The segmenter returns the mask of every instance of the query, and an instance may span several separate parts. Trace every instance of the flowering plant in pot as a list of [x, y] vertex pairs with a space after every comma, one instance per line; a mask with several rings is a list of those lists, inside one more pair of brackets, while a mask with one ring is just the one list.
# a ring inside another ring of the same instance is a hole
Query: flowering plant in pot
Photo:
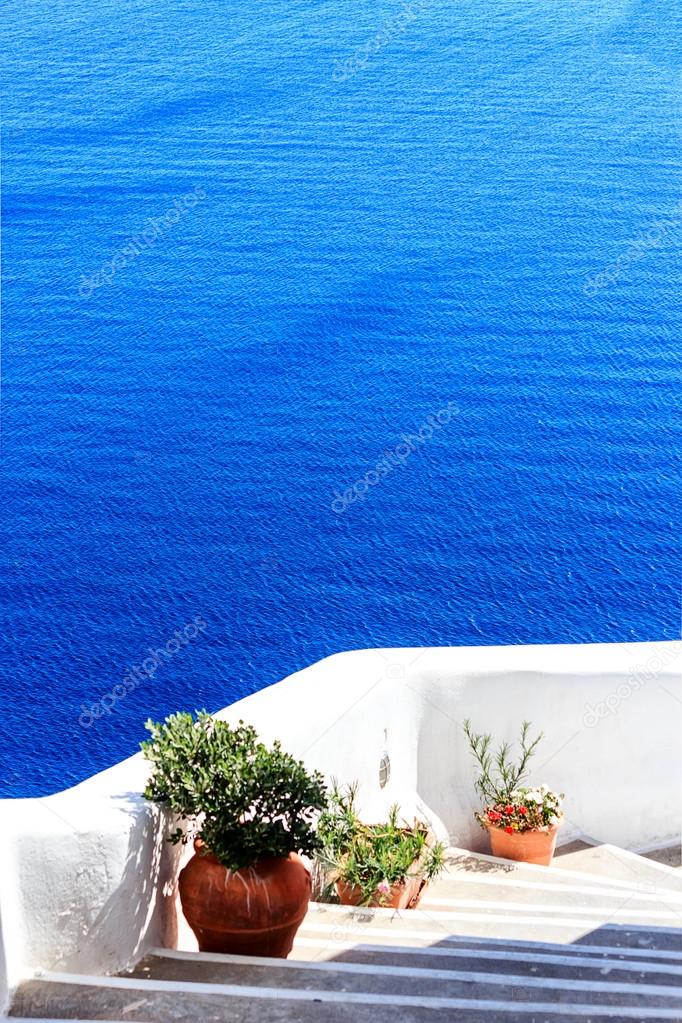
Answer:
[[318, 858], [328, 879], [325, 894], [328, 898], [335, 892], [341, 904], [397, 908], [411, 908], [415, 906], [426, 883], [443, 870], [445, 846], [435, 840], [427, 825], [416, 819], [412, 825], [399, 820], [400, 809], [396, 804], [390, 808], [387, 821], [377, 824], [364, 824], [356, 810], [357, 783], [340, 790], [335, 784], [330, 795], [329, 806], [320, 817], [317, 830], [323, 846]]
[[543, 737], [543, 733], [530, 740], [530, 723], [526, 721], [522, 723], [520, 742], [520, 758], [513, 760], [509, 744], [503, 743], [493, 752], [491, 734], [475, 734], [468, 719], [464, 724], [464, 730], [472, 753], [480, 772], [475, 784], [484, 801], [484, 808], [474, 816], [489, 835], [492, 854], [504, 858], [549, 866], [555, 849], [558, 829], [561, 823], [563, 794], [556, 793], [543, 784], [539, 787], [531, 788], [525, 785], [528, 764]]
[[168, 841], [186, 843], [194, 838], [195, 854], [180, 873], [179, 886], [182, 908], [202, 951], [287, 957], [308, 906], [311, 890], [310, 874], [297, 854], [313, 854], [319, 845], [314, 822], [328, 802], [322, 775], [308, 772], [303, 764], [282, 750], [279, 741], [268, 747], [259, 741], [255, 729], [241, 722], [235, 727], [201, 712], [174, 714], [161, 723], [146, 722], [151, 737], [141, 744], [145, 758], [151, 763], [151, 772], [144, 796], [170, 810], [180, 821]]

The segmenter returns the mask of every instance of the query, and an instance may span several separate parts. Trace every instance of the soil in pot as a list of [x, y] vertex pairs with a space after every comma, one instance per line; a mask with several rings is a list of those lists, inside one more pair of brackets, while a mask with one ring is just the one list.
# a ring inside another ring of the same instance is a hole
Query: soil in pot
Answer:
[[196, 937], [201, 951], [286, 958], [291, 950], [295, 935], [306, 914], [311, 893], [311, 876], [300, 858], [294, 852], [286, 858], [267, 859], [237, 871], [229, 871], [209, 852], [203, 851], [201, 843], [195, 843], [196, 853], [180, 873], [179, 888], [183, 912]]
[[502, 828], [489, 826], [487, 830], [489, 835], [492, 856], [539, 865], [550, 866], [556, 845], [559, 824], [555, 824], [539, 829], [509, 834]]

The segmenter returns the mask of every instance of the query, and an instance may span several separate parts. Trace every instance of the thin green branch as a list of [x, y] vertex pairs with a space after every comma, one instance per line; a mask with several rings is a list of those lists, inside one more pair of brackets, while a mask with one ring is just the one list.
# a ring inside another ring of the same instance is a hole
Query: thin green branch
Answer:
[[513, 791], [519, 787], [526, 777], [529, 762], [533, 756], [543, 736], [541, 731], [534, 740], [529, 739], [531, 725], [527, 720], [522, 723], [520, 741], [520, 757], [516, 763], [513, 759], [510, 745], [505, 742], [500, 744], [496, 752], [492, 752], [492, 736], [487, 733], [474, 733], [470, 720], [466, 719], [463, 728], [473, 757], [479, 768], [479, 773], [474, 785], [486, 803], [507, 802]]

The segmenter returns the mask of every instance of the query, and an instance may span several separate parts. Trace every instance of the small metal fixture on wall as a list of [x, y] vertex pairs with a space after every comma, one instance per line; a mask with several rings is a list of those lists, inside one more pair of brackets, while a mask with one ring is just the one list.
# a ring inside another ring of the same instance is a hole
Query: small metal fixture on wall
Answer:
[[387, 740], [387, 731], [385, 728], [384, 733], [384, 749], [380, 758], [379, 773], [379, 779], [380, 787], [384, 788], [390, 779], [391, 771], [391, 764], [389, 755], [386, 748]]

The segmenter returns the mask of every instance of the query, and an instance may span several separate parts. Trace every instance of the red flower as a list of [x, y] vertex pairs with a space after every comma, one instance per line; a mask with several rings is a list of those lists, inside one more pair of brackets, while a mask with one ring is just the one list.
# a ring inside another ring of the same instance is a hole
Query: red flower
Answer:
[[504, 809], [505, 814], [510, 815], [514, 812], [514, 807], [511, 805], [507, 805]]
[[498, 822], [501, 818], [501, 814], [493, 809], [488, 812], [488, 817], [491, 822]]
[[504, 830], [508, 834], [513, 834], [514, 830], [511, 826], [507, 825]]
[[518, 808], [518, 811], [520, 815], [524, 816], [528, 814], [528, 810], [526, 806], [522, 806]]

